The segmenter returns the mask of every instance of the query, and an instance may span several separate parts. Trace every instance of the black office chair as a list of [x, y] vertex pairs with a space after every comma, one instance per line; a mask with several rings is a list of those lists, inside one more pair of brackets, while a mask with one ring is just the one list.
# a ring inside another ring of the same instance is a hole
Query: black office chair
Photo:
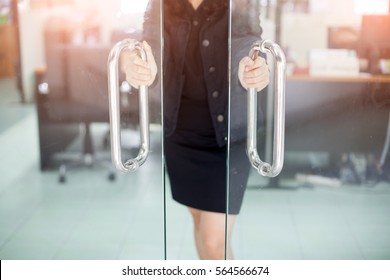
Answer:
[[[92, 139], [91, 130], [91, 123], [109, 123], [107, 72], [106, 67], [110, 46], [94, 45], [81, 45], [71, 44], [72, 31], [63, 20], [58, 24], [48, 24], [44, 34], [45, 42], [46, 68], [36, 71], [36, 100], [38, 113], [41, 162], [41, 170], [48, 169], [52, 164], [54, 158], [62, 158], [58, 155], [63, 155], [59, 169], [59, 182], [65, 182], [68, 167], [73, 167], [99, 165], [109, 169], [108, 180], [115, 180], [115, 174], [109, 155], [104, 159], [98, 159]], [[66, 157], [68, 147], [76, 138], [82, 136], [82, 152], [74, 157]], [[126, 122], [130, 116], [138, 116], [137, 112], [131, 113], [132, 107], [127, 106], [122, 119]], [[103, 149], [109, 151], [109, 130], [102, 139]], [[127, 102], [131, 104], [136, 102]]]
[[[115, 174], [108, 156], [106, 159], [97, 159], [91, 131], [91, 123], [108, 123], [108, 105], [99, 107], [93, 102], [89, 104], [74, 100], [69, 94], [70, 87], [69, 79], [63, 79], [68, 82], [67, 87], [67, 95], [61, 96], [56, 96], [55, 91], [51, 87], [50, 75], [46, 75], [50, 70], [37, 75], [36, 92], [38, 113], [40, 142], [41, 160], [41, 170], [48, 169], [55, 159], [60, 159], [61, 164], [59, 168], [59, 182], [66, 182], [66, 170], [70, 167], [74, 167], [98, 165], [103, 166], [110, 170], [108, 177], [111, 181], [115, 179]], [[69, 155], [68, 146], [80, 136], [82, 137], [82, 148], [80, 155]], [[103, 149], [109, 151], [109, 133], [106, 133], [102, 140]], [[63, 75], [68, 78], [69, 76]]]

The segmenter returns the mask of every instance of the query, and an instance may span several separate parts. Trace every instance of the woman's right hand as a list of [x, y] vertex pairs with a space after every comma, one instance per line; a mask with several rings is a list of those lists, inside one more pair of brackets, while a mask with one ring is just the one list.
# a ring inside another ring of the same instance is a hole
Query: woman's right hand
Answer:
[[140, 85], [141, 86], [150, 86], [154, 81], [156, 77], [157, 73], [157, 67], [150, 45], [146, 41], [142, 41], [142, 46], [146, 53], [147, 61], [143, 60], [138, 52], [134, 51], [130, 52], [123, 52], [121, 59], [121, 70], [125, 73], [127, 82], [133, 87], [138, 89]]

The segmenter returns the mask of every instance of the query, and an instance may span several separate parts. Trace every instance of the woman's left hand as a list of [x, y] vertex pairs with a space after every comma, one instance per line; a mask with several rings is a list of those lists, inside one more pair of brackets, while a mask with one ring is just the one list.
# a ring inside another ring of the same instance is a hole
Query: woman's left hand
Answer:
[[266, 87], [269, 83], [269, 68], [264, 58], [259, 56], [254, 60], [247, 56], [240, 60], [238, 72], [238, 77], [242, 86], [247, 90], [250, 88], [254, 88], [258, 91], [260, 91]]

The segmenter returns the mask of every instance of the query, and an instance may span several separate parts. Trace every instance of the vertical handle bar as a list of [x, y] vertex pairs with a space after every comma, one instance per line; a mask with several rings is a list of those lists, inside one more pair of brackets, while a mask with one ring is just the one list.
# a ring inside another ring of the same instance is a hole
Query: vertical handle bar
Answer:
[[257, 151], [257, 90], [253, 88], [248, 89], [248, 114], [247, 118], [248, 123], [247, 130], [247, 155], [251, 164], [261, 175], [269, 177], [275, 177], [280, 173], [283, 167], [284, 159], [285, 118], [285, 93], [286, 71], [286, 61], [285, 56], [281, 48], [276, 44], [268, 40], [263, 40], [255, 43], [250, 51], [249, 55], [253, 60], [258, 56], [259, 52], [268, 52], [272, 54], [276, 71], [274, 78], [275, 85], [274, 108], [274, 126], [273, 149], [273, 163], [272, 165], [261, 160]]
[[150, 150], [149, 110], [148, 105], [148, 86], [140, 86], [139, 91], [139, 115], [140, 123], [141, 145], [138, 155], [134, 158], [130, 159], [123, 163], [121, 152], [121, 131], [120, 108], [118, 65], [120, 54], [125, 48], [131, 51], [138, 51], [144, 61], [147, 61], [146, 53], [139, 42], [131, 39], [126, 39], [119, 42], [111, 49], [108, 60], [108, 79], [109, 101], [110, 124], [111, 146], [111, 152], [112, 160], [116, 168], [125, 172], [135, 172], [146, 160]]

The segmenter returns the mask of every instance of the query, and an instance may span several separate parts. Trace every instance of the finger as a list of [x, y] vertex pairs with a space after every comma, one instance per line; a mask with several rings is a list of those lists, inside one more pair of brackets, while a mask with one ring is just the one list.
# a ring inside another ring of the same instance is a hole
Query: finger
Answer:
[[149, 81], [150, 80], [140, 77], [127, 77], [126, 79], [129, 83], [129, 84], [138, 89], [140, 87], [138, 86], [143, 86], [143, 85], [147, 86]]
[[146, 73], [132, 72], [127, 72], [126, 75], [129, 79], [136, 80], [143, 82], [147, 82], [151, 79], [151, 75], [150, 72]]
[[147, 59], [147, 63], [150, 68], [154, 67], [155, 61], [151, 47], [146, 41], [143, 41], [142, 44], [144, 49], [146, 53]]
[[265, 72], [260, 75], [252, 77], [247, 77], [249, 76], [244, 77], [244, 82], [248, 87], [253, 88], [257, 88], [261, 87], [264, 88], [266, 84], [267, 86], [269, 83], [270, 78], [268, 72]]
[[270, 72], [268, 67], [267, 67], [261, 66], [263, 67], [253, 69], [249, 71], [245, 71], [244, 76], [245, 77], [249, 78], [258, 77], [265, 75], [268, 75], [269, 77]]
[[140, 84], [140, 82], [138, 80], [133, 78], [132, 76], [126, 75], [126, 81], [133, 87], [137, 89], [139, 88]]
[[246, 71], [250, 71], [257, 68], [264, 68], [262, 67], [266, 66], [266, 62], [265, 62], [264, 58], [260, 57], [258, 57], [254, 60], [251, 61], [254, 62], [246, 67]]
[[242, 58], [240, 62], [240, 66], [244, 67], [246, 69], [247, 67], [251, 67], [254, 63], [254, 62], [250, 57], [246, 56], [247, 57]]
[[263, 83], [258, 83], [246, 85], [248, 86], [248, 89], [256, 89], [256, 91], [260, 91], [267, 87], [269, 83], [265, 82], [261, 82]]
[[261, 83], [252, 84], [248, 87], [250, 88], [257, 89], [255, 90], [260, 91], [267, 87], [269, 84], [269, 83], [265, 81]]
[[269, 80], [268, 79], [264, 79], [260, 80], [256, 79], [258, 80], [250, 80], [246, 81], [246, 85], [250, 88], [258, 88], [262, 86], [263, 85], [267, 85], [269, 84]]
[[133, 66], [128, 68], [126, 72], [126, 79], [132, 86], [139, 85], [147, 85], [149, 82], [151, 78], [151, 70], [143, 67], [134, 66], [133, 64]]
[[253, 63], [257, 66], [259, 66], [266, 65], [266, 61], [262, 56], [261, 58], [260, 56], [256, 58], [254, 62], [256, 63]]
[[125, 66], [125, 71], [128, 72], [138, 72], [145, 73], [151, 70], [147, 70], [150, 69], [149, 64], [144, 61], [143, 61], [141, 57], [138, 56], [138, 54], [135, 53], [131, 54], [131, 57]]
[[244, 80], [246, 83], [256, 83], [256, 81], [262, 82], [263, 81], [268, 81], [269, 79], [269, 75], [265, 74], [262, 75], [254, 77], [245, 77]]
[[256, 69], [249, 72], [246, 72], [243, 74], [244, 78], [258, 78], [268, 76], [270, 75], [269, 71], [259, 70], [261, 69]]
[[144, 60], [143, 60], [139, 54], [136, 54], [134, 55], [132, 60], [133, 64], [147, 68], [148, 67], [148, 63]]
[[145, 51], [148, 59], [153, 57], [152, 50], [149, 44], [145, 41], [143, 41], [142, 44]]
[[146, 66], [146, 67], [142, 65], [132, 65], [134, 66], [130, 67], [129, 72], [133, 74], [148, 75], [150, 75], [151, 71], [149, 67], [150, 66]]
[[239, 77], [243, 77], [245, 70], [247, 66], [252, 64], [253, 62], [250, 58], [246, 56], [247, 57], [243, 57], [240, 61], [238, 67], [238, 71]]
[[145, 50], [146, 51], [147, 59], [148, 66], [150, 70], [150, 79], [148, 84], [147, 84], [148, 86], [152, 84], [154, 80], [157, 73], [157, 65], [154, 58], [151, 46], [145, 41], [142, 42], [142, 43]]
[[263, 72], [261, 69], [257, 68], [255, 69], [253, 69], [249, 71], [245, 71], [244, 76], [246, 78], [251, 78], [258, 77], [262, 75], [263, 75], [264, 70]]

